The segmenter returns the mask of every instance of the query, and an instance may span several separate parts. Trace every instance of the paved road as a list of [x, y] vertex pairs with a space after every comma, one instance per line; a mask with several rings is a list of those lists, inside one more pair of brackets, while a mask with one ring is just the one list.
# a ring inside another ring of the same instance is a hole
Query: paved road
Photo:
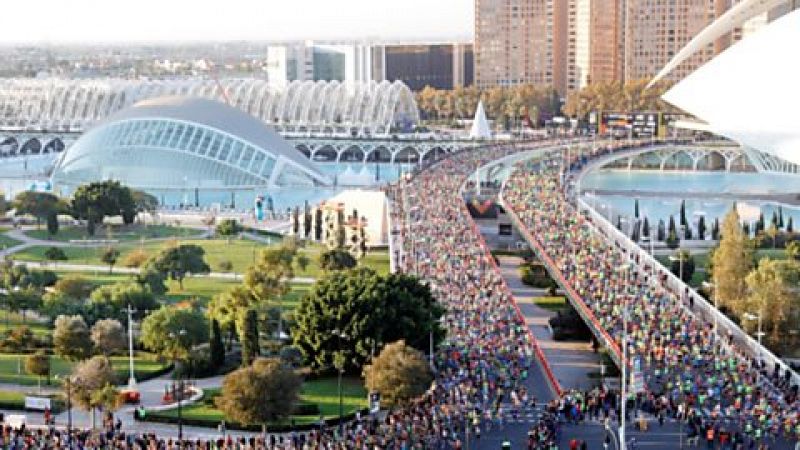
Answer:
[[556, 314], [534, 304], [534, 298], [546, 295], [544, 290], [532, 288], [522, 283], [518, 268], [523, 259], [513, 256], [502, 256], [498, 258], [500, 270], [515, 298], [524, 316], [529, 327], [539, 343], [560, 385], [565, 389], [586, 389], [594, 385], [594, 380], [589, 378], [589, 373], [600, 371], [600, 357], [593, 352], [589, 342], [559, 341], [554, 340], [547, 321]]

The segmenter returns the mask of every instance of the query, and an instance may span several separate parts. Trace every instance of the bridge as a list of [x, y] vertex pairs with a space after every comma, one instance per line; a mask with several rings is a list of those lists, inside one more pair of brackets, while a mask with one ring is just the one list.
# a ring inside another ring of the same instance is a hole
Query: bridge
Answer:
[[[733, 397], [728, 393], [708, 395], [695, 402], [697, 412], [707, 417], [715, 408], [711, 399], [721, 398], [722, 415], [731, 414], [733, 428], [754, 417], [754, 407], [763, 399], [778, 413], [777, 420], [797, 420], [792, 414], [797, 403], [782, 403], [781, 394], [790, 388], [782, 379], [785, 373], [795, 385], [800, 381], [797, 374], [674, 276], [584, 203], [576, 207], [574, 197], [568, 196], [569, 182], [582, 167], [580, 160], [589, 162], [607, 156], [588, 145], [584, 140], [486, 147], [456, 154], [426, 167], [391, 187], [392, 267], [427, 280], [437, 298], [448, 307], [449, 339], [467, 360], [493, 358], [494, 345], [482, 340], [485, 333], [493, 333], [499, 323], [496, 314], [503, 314], [516, 304], [502, 280], [476, 225], [464, 207], [463, 196], [476, 180], [493, 174], [503, 179], [498, 197], [520, 235], [530, 244], [581, 316], [618, 365], [633, 368], [632, 359], [622, 352], [629, 345], [634, 354], [644, 356], [645, 351], [659, 351], [649, 325], [663, 313], [666, 324], [679, 330], [687, 323], [686, 333], [702, 338], [709, 345], [687, 355], [702, 360], [666, 365], [660, 373], [649, 359], [642, 362], [646, 388], [655, 393], [664, 392], [664, 380], [681, 379], [678, 402], [690, 401], [683, 393], [696, 387], [702, 393], [711, 388], [710, 380], [726, 380], [727, 366], [714, 365], [713, 361], [734, 362], [741, 381], [762, 390], [751, 391], [754, 400], [733, 410]], [[561, 389], [535, 340], [530, 340], [543, 374], [535, 383], [550, 385], [557, 394]], [[631, 305], [632, 340], [624, 338], [622, 305]], [[683, 333], [665, 334], [669, 345], [676, 339], [692, 348]], [[520, 335], [502, 333], [496, 336], [501, 346]], [[520, 182], [528, 177], [541, 177], [532, 186]], [[596, 257], [602, 264], [593, 266], [586, 256]], [[692, 380], [692, 388], [683, 388], [685, 376]], [[556, 208], [551, 210], [536, 202], [538, 198]], [[773, 367], [780, 370], [780, 380], [771, 375]], [[505, 319], [515, 324], [520, 323], [519, 315]], [[753, 361], [764, 361], [764, 371], [759, 370]], [[479, 303], [474, 300], [478, 292], [486, 293]], [[657, 355], [655, 362], [668, 360]], [[618, 149], [605, 149], [601, 151], [613, 153]], [[476, 343], [483, 351], [473, 351]], [[646, 145], [632, 143], [639, 149]]]
[[631, 170], [686, 171], [716, 171], [739, 172], [780, 173], [798, 174], [798, 166], [771, 155], [724, 141], [696, 141], [694, 142], [683, 142], [673, 145], [654, 145], [633, 149], [617, 154], [610, 155], [592, 163], [592, 169], [603, 168]]
[[[446, 139], [410, 137], [399, 135], [394, 137], [352, 138], [318, 134], [291, 134], [287, 133], [283, 136], [307, 157], [316, 162], [384, 163], [423, 164], [437, 160], [444, 155], [481, 145], [485, 142], [468, 139], [450, 138]], [[56, 155], [63, 152], [81, 136], [79, 132], [45, 132], [0, 130], [0, 158], [16, 158], [34, 155], [51, 155], [55, 164]]]

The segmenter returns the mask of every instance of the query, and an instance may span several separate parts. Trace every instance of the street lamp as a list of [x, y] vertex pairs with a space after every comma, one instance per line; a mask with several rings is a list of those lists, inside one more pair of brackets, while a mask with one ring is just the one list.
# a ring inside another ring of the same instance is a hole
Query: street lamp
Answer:
[[623, 307], [623, 313], [622, 315], [623, 323], [621, 373], [621, 408], [619, 434], [619, 449], [626, 450], [625, 432], [626, 422], [627, 396], [627, 382], [628, 375], [627, 371], [628, 361], [628, 348], [627, 339], [629, 314], [628, 301], [628, 295], [630, 280], [630, 272], [633, 268], [633, 263], [627, 262], [618, 268], [623, 274], [624, 280], [623, 299], [622, 297]]
[[[72, 427], [72, 416], [71, 412], [72, 408], [71, 401], [71, 387], [72, 381], [70, 375], [65, 375], [67, 376], [63, 376], [63, 381], [65, 385], [66, 389], [67, 397], [67, 402], [66, 406], [67, 410], [67, 438], [69, 443]], [[61, 375], [58, 374], [54, 377], [57, 379], [62, 379]]]
[[742, 316], [747, 320], [757, 320], [757, 325], [758, 329], [756, 334], [759, 345], [762, 345], [762, 338], [764, 334], [762, 331], [762, 314], [759, 312], [758, 314], [754, 314], [746, 312]]
[[135, 389], [136, 385], [134, 366], [133, 323], [132, 315], [134, 311], [130, 303], [127, 307], [128, 323], [129, 357], [129, 372], [128, 388], [132, 390]]
[[[178, 434], [179, 448], [183, 448], [182, 409], [182, 403], [184, 391], [183, 379], [178, 379], [177, 388], [175, 391], [175, 400], [177, 401], [178, 417]], [[173, 345], [180, 345], [181, 338], [187, 335], [186, 329], [182, 329], [177, 332], [179, 333], [170, 332], [168, 337], [173, 341]], [[176, 371], [178, 362], [177, 353], [174, 353], [174, 359]], [[179, 378], [180, 374], [178, 374]]]
[[345, 361], [344, 360], [344, 355], [342, 352], [342, 348], [341, 340], [347, 338], [346, 334], [338, 329], [334, 329], [332, 333], [338, 338], [338, 351], [334, 356], [334, 366], [337, 371], [337, 385], [339, 404], [339, 433], [340, 439], [343, 439], [343, 406], [342, 383], [342, 377], [344, 370]]

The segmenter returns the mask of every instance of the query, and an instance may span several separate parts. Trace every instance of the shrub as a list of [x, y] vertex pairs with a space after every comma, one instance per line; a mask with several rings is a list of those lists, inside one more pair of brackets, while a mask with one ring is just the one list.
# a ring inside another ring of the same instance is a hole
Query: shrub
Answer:
[[149, 256], [143, 249], [135, 249], [126, 256], [123, 260], [122, 265], [129, 268], [138, 268], [142, 266], [147, 260]]
[[61, 248], [55, 247], [50, 247], [45, 251], [44, 255], [48, 260], [53, 261], [63, 261], [69, 259], [65, 253]]

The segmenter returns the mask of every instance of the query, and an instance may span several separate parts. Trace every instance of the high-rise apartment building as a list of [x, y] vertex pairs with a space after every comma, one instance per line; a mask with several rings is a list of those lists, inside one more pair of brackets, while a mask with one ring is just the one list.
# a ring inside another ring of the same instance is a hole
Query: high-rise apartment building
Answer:
[[[668, 63], [676, 53], [688, 43], [691, 38], [697, 34], [728, 8], [727, 2], [716, 0], [623, 0], [624, 59], [623, 64], [623, 79], [628, 80], [647, 79], [652, 77]], [[724, 37], [694, 54], [671, 73], [668, 78], [674, 80], [680, 80], [703, 64], [728, 45], [731, 39]]]
[[475, 39], [474, 43], [475, 81], [479, 88], [525, 84], [553, 87], [563, 93], [566, 88], [567, 17], [567, 0], [475, 0]]

